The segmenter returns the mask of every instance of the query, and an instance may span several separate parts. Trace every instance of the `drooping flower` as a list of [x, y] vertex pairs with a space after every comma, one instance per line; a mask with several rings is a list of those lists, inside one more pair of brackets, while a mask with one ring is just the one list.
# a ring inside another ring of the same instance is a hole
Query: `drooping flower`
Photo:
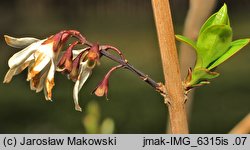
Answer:
[[5, 36], [6, 43], [13, 47], [20, 48], [24, 48], [24, 49], [16, 53], [9, 59], [8, 64], [10, 68], [6, 75], [4, 79], [4, 83], [9, 83], [14, 75], [18, 74], [28, 67], [28, 72], [27, 81], [30, 81], [30, 85], [32, 90], [36, 90], [36, 92], [40, 92], [44, 88], [45, 100], [51, 100], [52, 96], [52, 89], [54, 85], [54, 74], [56, 70], [56, 63], [60, 52], [62, 48], [63, 44], [65, 44], [69, 37], [73, 36], [77, 38], [81, 44], [86, 41], [84, 37], [77, 31], [73, 30], [64, 30], [43, 40], [39, 40], [34, 38], [14, 38], [9, 36]]
[[75, 105], [75, 109], [78, 111], [80, 111], [82, 110], [79, 104], [78, 99], [78, 94], [84, 84], [91, 74], [93, 69], [99, 60], [99, 46], [98, 44], [94, 44], [93, 46], [84, 50], [73, 60], [72, 69], [70, 73], [69, 72], [69, 77], [72, 81], [76, 82], [75, 83], [73, 91], [73, 97]]
[[104, 96], [104, 93], [107, 99], [108, 90], [109, 82], [110, 73], [111, 75], [110, 70], [105, 76], [104, 78], [98, 85], [93, 92], [96, 96], [100, 96], [98, 97]]
[[95, 93], [95, 95], [100, 97], [105, 95], [106, 97], [106, 99], [108, 99], [107, 96], [108, 93], [109, 79], [111, 75], [111, 73], [117, 69], [122, 67], [122, 65], [118, 65], [118, 66], [111, 68], [107, 74], [106, 74], [104, 78], [98, 85], [94, 90], [92, 93]]

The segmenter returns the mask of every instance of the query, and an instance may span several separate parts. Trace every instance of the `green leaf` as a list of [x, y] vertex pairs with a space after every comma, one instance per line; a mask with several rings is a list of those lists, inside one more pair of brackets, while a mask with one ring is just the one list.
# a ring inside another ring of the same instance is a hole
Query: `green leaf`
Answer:
[[241, 39], [231, 42], [231, 44], [228, 50], [228, 51], [215, 61], [210, 65], [208, 69], [210, 70], [216, 67], [228, 59], [236, 53], [250, 42], [250, 39]]
[[201, 34], [204, 30], [213, 25], [228, 25], [230, 26], [229, 18], [227, 14], [227, 8], [226, 4], [224, 4], [219, 11], [215, 13], [207, 19], [207, 20], [203, 25], [200, 30], [199, 34]]
[[204, 84], [208, 84], [209, 83], [208, 80], [215, 78], [219, 76], [219, 73], [210, 71], [208, 69], [202, 68], [197, 68], [193, 70], [192, 75], [191, 81], [188, 83], [189, 87], [199, 86]]
[[197, 49], [196, 44], [194, 41], [184, 36], [180, 35], [175, 35], [176, 39], [189, 45], [195, 49], [196, 50]]
[[213, 25], [220, 25], [224, 24], [225, 25], [229, 25], [230, 27], [229, 18], [227, 12], [227, 6], [224, 2], [224, 4], [217, 13], [217, 14], [213, 22]]
[[207, 28], [212, 25], [215, 18], [217, 14], [216, 12], [215, 14], [214, 14], [207, 19], [207, 20], [202, 26], [200, 30], [199, 35]]
[[230, 26], [226, 25], [213, 25], [204, 30], [200, 36], [199, 35], [196, 47], [197, 45], [197, 60], [195, 68], [207, 68], [207, 67], [209, 64], [217, 59], [225, 53], [229, 47], [232, 40], [232, 30]]

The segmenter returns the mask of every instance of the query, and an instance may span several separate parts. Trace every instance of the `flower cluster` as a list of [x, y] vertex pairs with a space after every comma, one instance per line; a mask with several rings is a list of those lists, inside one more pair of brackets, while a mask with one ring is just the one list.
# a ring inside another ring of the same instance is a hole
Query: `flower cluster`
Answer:
[[[116, 48], [112, 46], [106, 45], [101, 45], [101, 46], [96, 43], [93, 44], [87, 41], [85, 37], [78, 31], [74, 30], [65, 30], [60, 32], [45, 39], [41, 40], [34, 38], [28, 37], [20, 38], [16, 38], [9, 36], [5, 35], [5, 40], [8, 45], [15, 48], [22, 48], [22, 50], [16, 53], [9, 59], [8, 64], [9, 68], [10, 68], [6, 74], [3, 82], [8, 83], [12, 80], [13, 76], [21, 73], [24, 69], [28, 68], [27, 82], [29, 80], [31, 90], [35, 90], [37, 92], [44, 91], [45, 99], [52, 101], [52, 90], [55, 84], [54, 81], [54, 74], [57, 72], [64, 74], [71, 80], [75, 83], [73, 91], [73, 97], [75, 105], [75, 109], [79, 111], [82, 110], [78, 102], [78, 94], [84, 84], [91, 74], [92, 71], [96, 64], [99, 64], [99, 60], [102, 55], [100, 52], [102, 50], [106, 51], [108, 50], [112, 50], [116, 52], [120, 55], [121, 59], [125, 61], [125, 60], [121, 52]], [[98, 96], [103, 96], [105, 93], [107, 97], [108, 85], [108, 79], [113, 71], [119, 68], [123, 68], [123, 64], [113, 68], [107, 74], [104, 79], [93, 92]], [[75, 37], [76, 41], [72, 42], [65, 51], [62, 50], [65, 45], [70, 37]], [[81, 45], [85, 48], [77, 50], [73, 50], [76, 45]]]

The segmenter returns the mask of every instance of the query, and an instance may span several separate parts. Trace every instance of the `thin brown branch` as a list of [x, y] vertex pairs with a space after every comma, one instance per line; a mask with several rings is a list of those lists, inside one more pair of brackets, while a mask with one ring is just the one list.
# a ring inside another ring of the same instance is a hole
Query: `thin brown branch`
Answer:
[[229, 133], [230, 134], [249, 134], [250, 132], [250, 113], [240, 121]]
[[[166, 91], [162, 88], [162, 84], [155, 81], [147, 75], [142, 72], [134, 67], [130, 64], [128, 62], [121, 53], [118, 49], [112, 46], [103, 45], [105, 46], [101, 46], [100, 53], [101, 55], [106, 57], [122, 65], [122, 67], [127, 69], [131, 71], [140, 77], [143, 81], [147, 83], [157, 91], [161, 93], [162, 95], [166, 95]], [[107, 49], [112, 49], [116, 51], [121, 57], [122, 58], [119, 58], [113, 55], [108, 52], [107, 53]], [[93, 43], [87, 41], [86, 40], [85, 45], [92, 47], [90, 46], [93, 46]]]
[[177, 134], [188, 134], [188, 126], [185, 108], [185, 101], [184, 90], [182, 84], [179, 65], [176, 47], [175, 43], [173, 26], [172, 21], [170, 8], [169, 4], [169, 0], [152, 0], [152, 5], [154, 13], [155, 21], [158, 37], [161, 54], [162, 61], [165, 80], [165, 85], [168, 95], [165, 99], [168, 103], [169, 116], [171, 129], [172, 133]]
[[122, 65], [123, 65], [123, 67], [133, 72], [138, 75], [141, 79], [147, 83], [155, 89], [161, 93], [165, 94], [165, 92], [160, 90], [160, 84], [155, 81], [147, 75], [135, 68], [125, 60], [122, 59], [114, 56], [109, 53], [108, 52], [104, 50], [100, 50], [100, 53], [106, 57]]

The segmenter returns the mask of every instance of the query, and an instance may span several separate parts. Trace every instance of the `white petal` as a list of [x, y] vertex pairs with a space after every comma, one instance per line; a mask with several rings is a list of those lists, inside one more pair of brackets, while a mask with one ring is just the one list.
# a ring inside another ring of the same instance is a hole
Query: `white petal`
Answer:
[[82, 52], [90, 48], [88, 48], [87, 46], [87, 48], [76, 50], [72, 50], [73, 55], [73, 59], [74, 59]]
[[13, 76], [19, 74], [20, 73], [29, 66], [30, 62], [31, 61], [28, 61], [23, 64], [19, 66], [12, 68], [9, 69], [5, 76], [3, 83], [8, 83], [12, 80]]
[[31, 55], [31, 56], [27, 58], [25, 62], [31, 61], [35, 59], [34, 55]]
[[48, 80], [50, 80], [54, 79], [55, 69], [56, 68], [54, 63], [53, 60], [51, 60], [51, 64], [47, 77]]
[[35, 52], [36, 57], [35, 55], [35, 57], [34, 64], [32, 64], [28, 71], [27, 81], [31, 80], [34, 77], [40, 72], [45, 69], [49, 64], [50, 66], [50, 63], [49, 63], [51, 59], [46, 55], [42, 53], [38, 52]]
[[33, 85], [33, 79], [31, 79], [30, 82], [30, 89], [32, 90], [36, 90], [36, 89]]
[[28, 76], [26, 80], [26, 81], [30, 81], [30, 88], [31, 90], [35, 90], [37, 89], [33, 86], [32, 81], [33, 83], [33, 79], [29, 79], [29, 73], [34, 63], [35, 62], [33, 62], [29, 65], [28, 69], [27, 73], [28, 71]]
[[52, 97], [52, 90], [55, 84], [54, 81], [55, 65], [52, 59], [51, 62], [50, 68], [48, 72], [48, 74], [45, 80], [46, 95], [45, 95], [47, 100], [53, 100], [51, 99]]
[[35, 38], [29, 37], [20, 38], [16, 38], [6, 35], [4, 35], [6, 43], [10, 46], [16, 48], [24, 48], [35, 42], [39, 41], [40, 40]]
[[26, 61], [21, 65], [16, 68], [15, 76], [16, 75], [18, 75], [20, 73], [29, 66], [32, 62], [33, 61]]
[[47, 68], [45, 69], [44, 69], [35, 76], [30, 80], [30, 88], [31, 90], [35, 90], [37, 93], [41, 91], [43, 89], [44, 81], [44, 80], [47, 76], [48, 72], [47, 67], [48, 68], [46, 65]]
[[45, 72], [41, 77], [39, 83], [37, 87], [36, 92], [37, 93], [43, 90], [44, 86], [45, 79], [47, 75], [48, 72]]
[[4, 83], [9, 83], [12, 79], [13, 75], [14, 76], [17, 69], [15, 68], [11, 68], [13, 69], [9, 69], [4, 78], [3, 84]]
[[46, 85], [46, 83], [44, 81], [44, 85], [43, 88], [44, 86], [43, 92], [44, 90], [44, 95], [46, 100], [50, 100], [48, 96], [47, 90], [46, 87], [45, 83]]
[[83, 85], [91, 74], [92, 73], [92, 69], [88, 68], [87, 65], [87, 61], [80, 64], [81, 69], [80, 67], [80, 75], [79, 73], [80, 79], [77, 80], [80, 80], [79, 87], [78, 86], [78, 91], [80, 91]]
[[52, 58], [56, 55], [55, 54], [53, 50], [53, 42], [43, 45], [41, 45], [38, 50], [38, 52], [46, 54], [48, 57]]
[[43, 40], [32, 44], [24, 49], [16, 53], [9, 59], [8, 64], [10, 68], [13, 68], [20, 65], [21, 64], [27, 60], [25, 59], [28, 59], [37, 49], [41, 44], [43, 41]]
[[70, 80], [71, 80], [70, 76], [71, 75], [67, 74], [67, 79]]
[[[47, 91], [53, 89], [48, 86], [48, 81], [46, 77], [44, 78], [43, 87], [44, 95], [46, 100], [52, 101], [51, 96], [52, 98], [52, 94], [51, 91]], [[51, 93], [48, 93], [49, 92]]]
[[41, 54], [37, 59], [36, 61], [40, 61], [36, 63], [35, 61], [35, 65], [33, 69], [34, 71], [39, 72], [44, 68], [45, 68], [46, 65], [50, 62], [51, 58], [48, 57], [44, 55], [45, 56], [41, 56], [44, 54]]
[[36, 90], [36, 92], [40, 92], [42, 89], [44, 91], [44, 95], [46, 100], [50, 100], [48, 96], [46, 85], [46, 80], [45, 80], [48, 74], [48, 71], [45, 71], [42, 76], [40, 80], [39, 84]]
[[91, 74], [92, 70], [93, 69], [88, 68], [87, 65], [87, 61], [83, 62], [80, 65], [80, 69], [78, 78], [76, 82], [75, 81], [75, 85], [73, 91], [73, 97], [75, 105], [75, 109], [79, 111], [81, 111], [81, 109], [79, 105], [78, 98], [78, 94], [81, 89], [83, 85]]
[[79, 104], [78, 99], [78, 94], [79, 90], [78, 89], [79, 85], [79, 81], [78, 79], [75, 83], [73, 91], [73, 97], [75, 106], [75, 110], [79, 111], [83, 111], [82, 110]]

